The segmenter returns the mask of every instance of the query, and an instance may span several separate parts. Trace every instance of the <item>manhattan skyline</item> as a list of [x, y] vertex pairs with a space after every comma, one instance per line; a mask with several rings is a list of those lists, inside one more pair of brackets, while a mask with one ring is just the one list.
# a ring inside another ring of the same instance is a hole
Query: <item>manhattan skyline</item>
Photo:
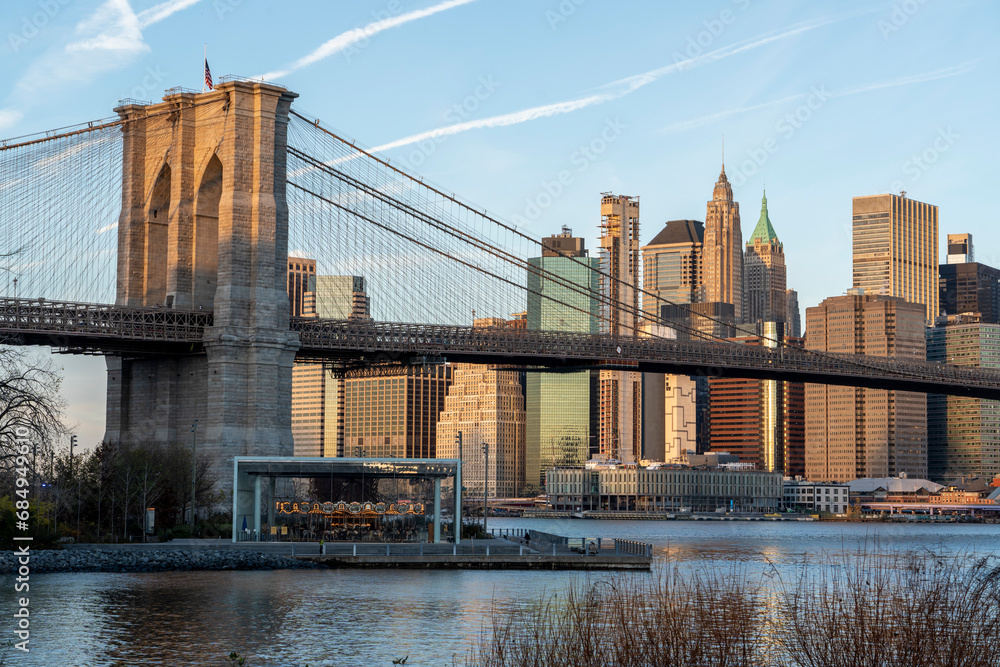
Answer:
[[[755, 212], [766, 181], [770, 211], [785, 246], [789, 285], [798, 291], [802, 310], [851, 287], [851, 197], [907, 191], [910, 197], [941, 208], [940, 244], [947, 233], [973, 233], [978, 262], [1000, 264], [983, 193], [989, 188], [997, 133], [992, 117], [996, 92], [978, 83], [992, 73], [997, 54], [988, 37], [1000, 14], [990, 3], [840, 3], [833, 14], [818, 6], [729, 1], [680, 7], [650, 7], [643, 3], [616, 3], [613, 11], [596, 2], [360, 2], [345, 6], [298, 2], [291, 11], [237, 0], [66, 4], [56, 1], [0, 9], [7, 29], [0, 113], [0, 135], [5, 138], [108, 116], [119, 98], [159, 99], [173, 85], [200, 89], [204, 43], [213, 75], [263, 76], [300, 94], [297, 107], [522, 228], [540, 239], [567, 225], [595, 248], [599, 221], [592, 208], [596, 194], [607, 191], [642, 197], [644, 246], [672, 219], [702, 220], [723, 155], [736, 201]], [[55, 356], [66, 369], [65, 394], [83, 446], [92, 446], [102, 435], [104, 418], [103, 361]]]

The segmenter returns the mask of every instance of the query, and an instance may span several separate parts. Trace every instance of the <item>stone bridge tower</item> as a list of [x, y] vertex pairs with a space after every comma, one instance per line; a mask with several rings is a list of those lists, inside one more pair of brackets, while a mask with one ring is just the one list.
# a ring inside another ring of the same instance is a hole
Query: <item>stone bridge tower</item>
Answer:
[[123, 120], [122, 206], [118, 229], [117, 305], [213, 311], [213, 326], [206, 329], [203, 347], [189, 356], [149, 357], [108, 356], [107, 440], [191, 444], [193, 423], [198, 419], [197, 452], [212, 455], [217, 471], [227, 480], [233, 455], [291, 455], [291, 370], [299, 339], [289, 329], [289, 303], [286, 293], [288, 214], [286, 199], [286, 144], [288, 113], [295, 94], [281, 87], [257, 82], [229, 81], [206, 93], [168, 91], [161, 104], [128, 104], [115, 109]]

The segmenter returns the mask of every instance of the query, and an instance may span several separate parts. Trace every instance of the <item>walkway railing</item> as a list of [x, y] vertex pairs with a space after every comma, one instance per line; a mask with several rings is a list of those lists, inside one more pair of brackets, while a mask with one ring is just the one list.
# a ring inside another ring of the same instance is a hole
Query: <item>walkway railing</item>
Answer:
[[[862, 355], [820, 354], [796, 348], [770, 348], [750, 345], [492, 328], [293, 318], [289, 327], [300, 336], [300, 359], [355, 359], [391, 363], [426, 358], [526, 366], [602, 366], [703, 375], [734, 375], [744, 377], [773, 378], [1000, 399], [1000, 370]], [[175, 344], [176, 351], [190, 352], [203, 342], [207, 328], [213, 325], [213, 313], [206, 311], [0, 298], [0, 342], [10, 344], [47, 345], [82, 352], [102, 352], [146, 346], [161, 353], [172, 352], [163, 344]]]

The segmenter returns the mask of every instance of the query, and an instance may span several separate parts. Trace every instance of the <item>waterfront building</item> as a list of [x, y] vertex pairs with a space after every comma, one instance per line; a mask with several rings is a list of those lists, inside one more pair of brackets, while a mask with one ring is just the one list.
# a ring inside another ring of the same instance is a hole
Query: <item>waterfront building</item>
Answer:
[[704, 223], [694, 220], [674, 220], [666, 223], [665, 227], [642, 250], [643, 283], [642, 288], [642, 313], [647, 320], [659, 321], [663, 304], [686, 304], [702, 301], [702, 248], [704, 237]]
[[546, 481], [546, 491], [550, 505], [554, 510], [569, 511], [603, 510], [608, 511], [677, 511], [714, 512], [720, 509], [748, 512], [773, 512], [779, 509], [783, 497], [782, 474], [750, 470], [691, 468], [679, 466], [605, 466], [600, 468], [556, 468], [550, 471]]
[[[1000, 474], [1000, 402], [972, 397], [928, 394], [928, 478], [943, 483], [956, 477], [973, 476], [992, 476]], [[989, 368], [1000, 368], [1000, 324], [988, 322], [977, 316], [955, 316], [942, 319], [936, 327], [928, 330], [927, 360], [955, 365]]]
[[732, 304], [734, 308], [735, 322], [742, 322], [743, 296], [743, 242], [740, 224], [739, 204], [733, 200], [732, 188], [726, 176], [724, 166], [714, 187], [712, 200], [707, 203], [703, 249], [704, 301]]
[[824, 482], [813, 482], [796, 477], [785, 479], [783, 483], [783, 505], [784, 509], [807, 513], [824, 511], [835, 514], [845, 514], [849, 506], [850, 485]]
[[[639, 334], [639, 284], [640, 262], [639, 229], [639, 197], [603, 193], [601, 198], [600, 249], [600, 286], [602, 298], [600, 313], [601, 332], [618, 336], [633, 336]], [[599, 422], [598, 445], [601, 454], [626, 462], [638, 462], [642, 453], [642, 373], [602, 369], [599, 373]]]
[[[454, 364], [452, 379], [438, 423], [436, 457], [451, 459], [461, 458], [463, 462], [463, 486], [473, 495], [482, 495], [485, 489], [489, 497], [511, 498], [519, 496], [525, 482], [525, 404], [520, 372], [492, 369], [488, 366], [476, 364]], [[475, 327], [504, 328], [516, 326], [517, 320], [509, 322], [501, 318], [481, 318], [474, 321]], [[483, 450], [484, 445], [488, 451], [488, 469]], [[461, 453], [459, 449], [459, 433], [462, 439]]]
[[[583, 371], [576, 373], [526, 373], [526, 402], [525, 478], [527, 485], [541, 492], [547, 470], [558, 465], [582, 465], [596, 449], [598, 372]], [[569, 228], [563, 226], [561, 234], [542, 239], [541, 256], [530, 258], [527, 276], [528, 298], [525, 325], [531, 331], [560, 331], [593, 334], [598, 333], [598, 302], [595, 296], [599, 288], [598, 273], [599, 259], [589, 257], [583, 237], [574, 237]]]
[[[805, 388], [806, 426], [806, 477], [811, 480], [844, 482], [863, 477], [882, 477], [904, 473], [923, 478], [927, 469], [927, 402], [924, 394], [892, 390], [834, 386], [808, 383]], [[806, 349], [824, 352], [869, 355], [921, 361], [926, 359], [925, 323], [926, 305], [909, 302], [897, 297], [865, 293], [857, 288], [845, 295], [826, 299], [818, 306], [807, 309]]]
[[786, 290], [786, 310], [788, 318], [787, 321], [786, 334], [796, 338], [802, 337], [800, 309], [797, 291], [790, 288]]
[[762, 199], [762, 206], [759, 220], [746, 244], [743, 265], [743, 322], [760, 325], [765, 322], [777, 322], [784, 323], [788, 321], [786, 268], [783, 246], [769, 218], [766, 195]]
[[[805, 408], [804, 383], [798, 382], [722, 377], [710, 377], [709, 382], [709, 417], [710, 447], [712, 451], [724, 451], [738, 456], [740, 461], [749, 463], [759, 470], [783, 472], [787, 476], [803, 475], [805, 471]], [[783, 323], [768, 322], [763, 324], [763, 335], [733, 338], [734, 342], [756, 346], [777, 347], [780, 341], [789, 346], [803, 347], [803, 339], [783, 335]]]
[[907, 302], [925, 305], [925, 323], [932, 325], [939, 312], [938, 263], [938, 207], [907, 198], [904, 193], [867, 196], [853, 198], [853, 288], [864, 288], [866, 294], [879, 294], [904, 298]]
[[347, 378], [344, 383], [344, 455], [350, 457], [436, 458], [437, 428], [439, 416], [444, 407], [447, 390], [452, 381], [452, 366], [448, 364], [416, 366], [401, 369], [398, 375]]

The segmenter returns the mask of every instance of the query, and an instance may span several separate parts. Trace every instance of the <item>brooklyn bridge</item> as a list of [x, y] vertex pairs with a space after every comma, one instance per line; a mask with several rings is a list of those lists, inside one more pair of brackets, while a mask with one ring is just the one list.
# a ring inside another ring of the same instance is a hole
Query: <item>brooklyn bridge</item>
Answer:
[[[475, 316], [501, 318], [524, 309], [529, 299], [548, 299], [584, 313], [608, 307], [642, 318], [634, 304], [611, 302], [612, 291], [582, 287], [527, 261], [542, 254], [540, 239], [360, 147], [355, 141], [292, 106], [297, 95], [280, 86], [225, 76], [216, 89], [204, 94], [175, 87], [159, 102], [121, 100], [114, 117], [0, 143], [0, 251], [7, 263], [0, 284], [0, 343], [48, 347], [63, 353], [105, 355], [108, 369], [107, 439], [181, 439], [196, 418], [208, 451], [224, 460], [242, 454], [290, 455], [292, 362], [326, 363], [345, 373], [381, 373], [411, 365], [470, 362], [555, 372], [607, 368], [693, 375], [778, 379], [1000, 399], [1000, 371], [872, 356], [835, 354], [785, 346], [750, 346], [689, 330], [680, 340], [631, 329], [611, 334], [469, 326]], [[372, 318], [339, 320], [290, 316], [285, 274], [289, 255], [317, 258], [318, 274], [365, 276]], [[560, 287], [544, 293], [530, 287], [541, 280]]]

